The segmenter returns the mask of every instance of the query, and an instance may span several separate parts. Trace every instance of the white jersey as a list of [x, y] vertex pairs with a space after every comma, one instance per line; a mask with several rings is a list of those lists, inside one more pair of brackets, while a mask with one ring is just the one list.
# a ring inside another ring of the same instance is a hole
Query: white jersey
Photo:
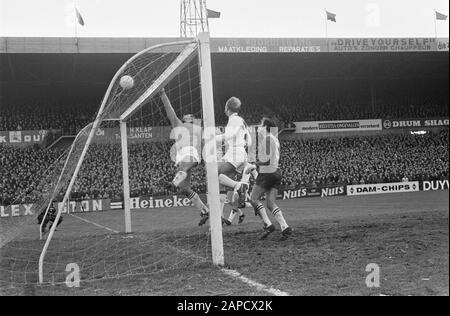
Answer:
[[236, 112], [229, 117], [228, 123], [225, 129], [225, 132], [223, 136], [225, 143], [227, 151], [239, 148], [244, 148], [251, 145], [251, 140], [247, 125], [242, 117], [240, 117]]
[[177, 152], [182, 151], [185, 147], [189, 147], [200, 148], [202, 140], [202, 127], [191, 123], [184, 123], [177, 127], [172, 130], [173, 135], [172, 138], [176, 140], [175, 144]]
[[228, 123], [225, 129], [225, 133], [217, 136], [217, 140], [222, 142], [223, 141], [225, 142], [226, 152], [222, 159], [224, 161], [231, 163], [234, 167], [239, 168], [245, 163], [247, 162], [247, 154], [246, 147], [251, 145], [251, 137], [247, 125], [243, 119], [235, 113], [229, 117]]
[[[201, 151], [202, 133], [202, 129], [200, 126], [190, 123], [183, 123], [183, 124], [173, 129], [172, 132], [171, 138], [175, 139], [176, 158], [175, 159], [176, 164], [180, 163], [180, 162], [185, 160], [190, 157], [196, 162], [200, 162], [200, 158], [199, 153]], [[188, 160], [191, 161], [191, 159]]]

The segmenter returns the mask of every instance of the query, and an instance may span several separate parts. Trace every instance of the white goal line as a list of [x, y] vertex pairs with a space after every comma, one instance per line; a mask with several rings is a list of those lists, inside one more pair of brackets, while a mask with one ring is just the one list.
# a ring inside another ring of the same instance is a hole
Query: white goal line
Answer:
[[250, 286], [257, 289], [257, 290], [265, 292], [275, 296], [290, 296], [290, 294], [286, 292], [270, 287], [252, 280], [242, 275], [238, 272], [235, 270], [223, 268], [221, 268], [221, 271], [225, 274], [232, 277], [237, 279]]
[[73, 214], [68, 214], [71, 216], [79, 220], [90, 224], [95, 226], [117, 234], [121, 233], [120, 232], [113, 229], [99, 224], [94, 222], [80, 217]]

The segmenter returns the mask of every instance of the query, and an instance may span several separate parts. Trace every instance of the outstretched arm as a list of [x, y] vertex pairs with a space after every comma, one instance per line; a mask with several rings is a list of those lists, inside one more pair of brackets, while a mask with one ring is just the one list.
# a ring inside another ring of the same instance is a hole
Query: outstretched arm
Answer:
[[161, 99], [164, 105], [165, 110], [168, 118], [171, 123], [172, 127], [176, 127], [181, 125], [182, 123], [180, 119], [178, 118], [164, 89], [163, 89], [161, 93]]

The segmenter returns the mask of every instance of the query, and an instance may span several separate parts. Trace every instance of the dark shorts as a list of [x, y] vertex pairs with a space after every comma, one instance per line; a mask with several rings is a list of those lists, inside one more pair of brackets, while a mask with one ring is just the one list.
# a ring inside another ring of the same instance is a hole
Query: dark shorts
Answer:
[[281, 184], [282, 177], [281, 172], [279, 169], [278, 170], [272, 173], [259, 173], [259, 174], [256, 180], [256, 184], [266, 190], [269, 190], [274, 188], [277, 189]]

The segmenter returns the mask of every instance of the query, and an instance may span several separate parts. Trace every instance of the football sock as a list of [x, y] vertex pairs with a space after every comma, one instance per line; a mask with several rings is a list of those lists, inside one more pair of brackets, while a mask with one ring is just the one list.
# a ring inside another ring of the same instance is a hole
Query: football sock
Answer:
[[264, 208], [263, 204], [259, 203], [255, 208], [255, 210], [256, 214], [260, 216], [266, 226], [271, 226], [272, 224], [270, 220], [267, 215], [266, 209]]
[[236, 215], [241, 216], [243, 215], [243, 213], [241, 209], [232, 209], [229, 216], [228, 220], [232, 223]]
[[219, 183], [225, 186], [230, 188], [235, 189], [239, 183], [233, 180], [227, 176], [223, 174], [220, 174], [218, 178], [219, 178]]
[[190, 194], [187, 195], [188, 198], [191, 202], [193, 206], [203, 214], [208, 214], [209, 212], [208, 208], [206, 206], [201, 200], [197, 193], [193, 191], [191, 191]]
[[186, 179], [187, 175], [187, 173], [183, 171], [178, 171], [174, 178], [172, 182], [176, 187], [180, 187], [178, 186]]
[[279, 224], [281, 228], [281, 230], [284, 230], [289, 227], [284, 218], [282, 212], [280, 208], [276, 207], [276, 208], [272, 210], [272, 213]]

